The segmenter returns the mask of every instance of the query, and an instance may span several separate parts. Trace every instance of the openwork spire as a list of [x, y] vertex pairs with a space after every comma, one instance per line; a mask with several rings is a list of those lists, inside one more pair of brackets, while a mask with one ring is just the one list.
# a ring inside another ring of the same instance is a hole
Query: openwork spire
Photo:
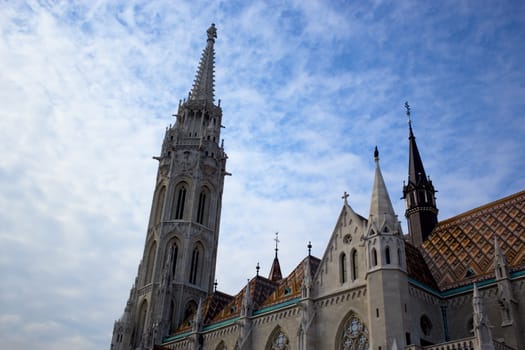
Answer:
[[217, 37], [217, 31], [214, 23], [210, 27], [207, 31], [207, 44], [203, 52], [198, 69], [189, 98], [189, 100], [203, 100], [207, 102], [214, 103], [214, 64], [215, 58], [214, 44]]

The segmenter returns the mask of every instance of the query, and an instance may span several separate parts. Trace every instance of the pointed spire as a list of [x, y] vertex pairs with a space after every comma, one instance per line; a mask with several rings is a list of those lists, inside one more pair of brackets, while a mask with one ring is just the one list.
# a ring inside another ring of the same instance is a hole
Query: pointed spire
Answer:
[[215, 57], [214, 44], [217, 37], [217, 31], [214, 23], [210, 27], [207, 31], [207, 44], [203, 52], [196, 75], [191, 93], [188, 98], [190, 100], [203, 100], [207, 102], [214, 103], [214, 63]]
[[483, 300], [479, 293], [476, 283], [473, 288], [473, 295], [472, 299], [473, 307], [473, 328], [474, 334], [478, 343], [478, 349], [485, 350], [494, 350], [494, 345], [491, 330], [491, 326], [486, 313], [484, 309]]
[[408, 220], [408, 224], [411, 243], [416, 246], [421, 245], [431, 233], [437, 223], [437, 217], [438, 211], [435, 200], [435, 190], [431, 180], [427, 177], [416, 142], [412, 127], [411, 118], [411, 109], [407, 102], [405, 102], [406, 113], [408, 118], [409, 132], [409, 156], [408, 181], [403, 184], [403, 198], [406, 202], [406, 208], [405, 215]]
[[397, 228], [397, 219], [388, 193], [381, 171], [379, 164], [379, 153], [376, 145], [374, 152], [374, 158], [376, 166], [370, 209], [369, 213], [370, 217], [370, 221], [376, 225], [379, 230], [386, 224], [389, 224], [390, 229]]
[[411, 119], [411, 110], [408, 102], [405, 102], [406, 113], [408, 118], [409, 132], [409, 177], [408, 181], [413, 183], [418, 184], [422, 182], [427, 182], [427, 178], [423, 164], [419, 153], [413, 132], [412, 128]]
[[275, 257], [273, 261], [269, 276], [268, 278], [273, 281], [277, 281], [282, 280], [282, 275], [278, 258], [278, 243], [280, 242], [278, 238], [278, 232], [275, 233], [276, 236], [274, 240], [275, 240], [276, 244], [275, 253]]

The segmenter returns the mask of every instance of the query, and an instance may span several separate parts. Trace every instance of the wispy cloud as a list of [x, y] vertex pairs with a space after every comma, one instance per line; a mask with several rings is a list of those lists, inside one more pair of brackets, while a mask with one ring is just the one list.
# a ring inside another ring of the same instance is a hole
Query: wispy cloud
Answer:
[[225, 147], [229, 155], [228, 170], [234, 174], [226, 179], [217, 270], [219, 289], [235, 294], [254, 273], [257, 261], [266, 275], [273, 257], [273, 233], [280, 231], [280, 262], [286, 274], [307, 254], [306, 243], [312, 241], [314, 254], [320, 257], [342, 206], [342, 193], [347, 190], [352, 208], [367, 217], [373, 172], [372, 147], [379, 145], [382, 170], [400, 219], [405, 205], [398, 199], [407, 170], [407, 127], [402, 105], [408, 99], [413, 107], [413, 124], [427, 170], [438, 189], [440, 213], [442, 219], [523, 189], [525, 117], [524, 57], [525, 7], [520, 3], [441, 2], [439, 6], [407, 1], [400, 3], [371, 2], [363, 3], [302, 1], [282, 3], [206, 2], [84, 2], [51, 3], [30, 1], [3, 4], [0, 16], [0, 144], [3, 150], [0, 162], [0, 271], [4, 279], [0, 287], [0, 337], [8, 348], [87, 349], [108, 347], [113, 321], [121, 314], [142, 253], [157, 165], [150, 157], [159, 153], [164, 128], [174, 121], [170, 116], [190, 89], [205, 40], [205, 29], [214, 21], [218, 27], [216, 81], [216, 96], [222, 99]]

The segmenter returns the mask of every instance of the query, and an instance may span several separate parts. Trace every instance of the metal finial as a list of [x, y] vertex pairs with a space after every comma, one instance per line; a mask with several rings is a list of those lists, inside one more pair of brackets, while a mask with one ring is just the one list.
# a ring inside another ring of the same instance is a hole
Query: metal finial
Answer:
[[307, 246], [308, 248], [308, 255], [311, 256], [311, 250], [312, 246], [311, 241], [309, 241]]
[[407, 118], [408, 118], [408, 123], [411, 130], [411, 111], [410, 106], [406, 100], [404, 107], [405, 106]]
[[375, 161], [379, 160], [379, 152], [377, 146], [375, 146], [374, 155], [374, 160], [377, 160]]
[[259, 262], [257, 262], [256, 269], [256, 276], [259, 276], [259, 272], [260, 268]]
[[213, 40], [217, 38], [217, 30], [214, 23], [212, 23], [210, 27], [207, 31], [208, 40], [210, 40], [215, 41]]
[[277, 258], [278, 247], [278, 243], [280, 242], [278, 238], [279, 232], [277, 232], [275, 233], [275, 237], [274, 241], [276, 242], [275, 248], [275, 252]]
[[217, 289], [218, 284], [217, 279], [215, 279], [214, 284], [214, 290], [216, 293]]

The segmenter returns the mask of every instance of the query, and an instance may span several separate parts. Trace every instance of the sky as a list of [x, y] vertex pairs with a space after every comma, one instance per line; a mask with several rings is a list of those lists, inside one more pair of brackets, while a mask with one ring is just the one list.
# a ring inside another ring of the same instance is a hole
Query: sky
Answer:
[[113, 322], [121, 316], [143, 252], [146, 229], [155, 182], [159, 152], [165, 128], [175, 121], [172, 114], [191, 88], [206, 39], [206, 30], [212, 22], [217, 25], [215, 91], [223, 109], [223, 137], [228, 159], [224, 193], [216, 276], [219, 290], [236, 295], [261, 264], [261, 274], [268, 274], [274, 254], [274, 232], [279, 232], [279, 259], [285, 276], [307, 255], [307, 241], [313, 242], [312, 254], [321, 258], [343, 204], [342, 195], [346, 190], [351, 208], [367, 218], [374, 172], [373, 149], [379, 147], [380, 165], [395, 209], [406, 231], [402, 186], [408, 172], [408, 126], [403, 104], [408, 101], [412, 109], [412, 124], [426, 170], [436, 188], [441, 220], [525, 189], [525, 1], [214, 1], [17, 1], [0, 3], [0, 314], [0, 341], [5, 349], [109, 349]]

